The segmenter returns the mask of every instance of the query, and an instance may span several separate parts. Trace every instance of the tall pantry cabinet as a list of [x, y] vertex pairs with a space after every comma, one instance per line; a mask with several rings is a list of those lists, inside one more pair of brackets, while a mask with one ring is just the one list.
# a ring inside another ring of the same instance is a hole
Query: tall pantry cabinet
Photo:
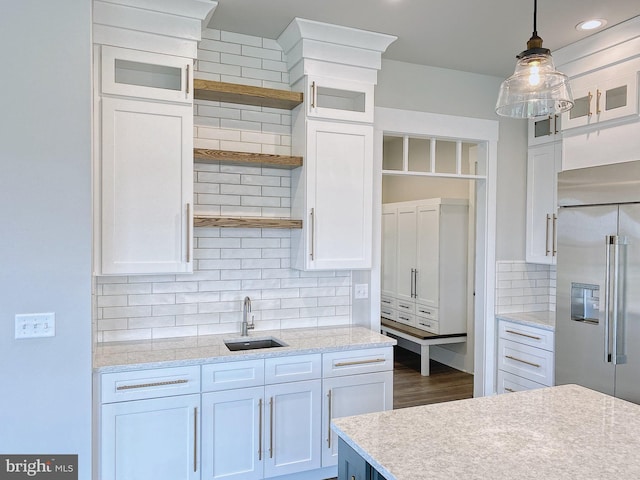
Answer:
[[426, 200], [383, 204], [382, 237], [382, 280], [381, 313], [383, 317], [436, 334], [443, 335], [465, 333], [467, 326], [467, 282], [468, 204], [467, 200], [435, 198]]
[[129, 0], [115, 3], [93, 0], [94, 82], [94, 268], [97, 275], [184, 273], [192, 271], [193, 135], [193, 64], [196, 57], [202, 22], [211, 14], [217, 3], [201, 0], [154, 2], [147, 0]]
[[368, 269], [372, 266], [373, 143], [374, 88], [381, 63], [381, 55], [396, 37], [296, 18], [277, 39], [286, 56], [292, 90], [304, 92], [304, 102], [294, 109], [292, 116], [292, 154], [305, 157], [304, 165], [292, 173], [291, 198], [291, 216], [303, 219], [303, 229], [291, 232], [291, 267], [303, 270]]

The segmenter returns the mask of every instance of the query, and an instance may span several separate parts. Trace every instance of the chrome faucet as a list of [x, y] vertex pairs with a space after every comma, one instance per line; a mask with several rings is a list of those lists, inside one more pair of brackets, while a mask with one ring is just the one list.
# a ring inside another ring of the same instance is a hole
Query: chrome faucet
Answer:
[[241, 336], [248, 336], [248, 330], [256, 328], [254, 323], [253, 318], [250, 324], [248, 322], [248, 315], [251, 311], [251, 300], [247, 295], [244, 299], [243, 308], [243, 316], [241, 328]]

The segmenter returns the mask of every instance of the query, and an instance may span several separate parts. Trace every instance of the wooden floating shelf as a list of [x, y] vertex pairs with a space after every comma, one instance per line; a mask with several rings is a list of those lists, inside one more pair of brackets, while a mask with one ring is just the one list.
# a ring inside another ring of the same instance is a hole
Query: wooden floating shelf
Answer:
[[194, 148], [194, 159], [196, 162], [209, 163], [217, 161], [234, 164], [245, 164], [262, 165], [277, 168], [296, 168], [302, 166], [303, 162], [303, 157], [254, 153], [216, 150]]
[[242, 85], [208, 80], [194, 79], [193, 86], [195, 99], [260, 106], [291, 110], [303, 102], [303, 93], [297, 92], [260, 87]]
[[270, 228], [293, 229], [302, 229], [302, 220], [280, 218], [258, 217], [231, 217], [209, 216], [194, 216], [193, 222], [195, 227], [213, 227], [236, 228]]

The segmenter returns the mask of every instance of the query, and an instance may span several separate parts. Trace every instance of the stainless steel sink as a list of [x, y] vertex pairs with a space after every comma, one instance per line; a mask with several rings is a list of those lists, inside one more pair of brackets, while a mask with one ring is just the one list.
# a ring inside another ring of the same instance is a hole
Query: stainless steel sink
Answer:
[[281, 347], [288, 346], [283, 342], [275, 338], [271, 337], [270, 338], [254, 339], [246, 340], [240, 339], [228, 340], [224, 342], [227, 347], [230, 351], [250, 350], [259, 349], [264, 349]]

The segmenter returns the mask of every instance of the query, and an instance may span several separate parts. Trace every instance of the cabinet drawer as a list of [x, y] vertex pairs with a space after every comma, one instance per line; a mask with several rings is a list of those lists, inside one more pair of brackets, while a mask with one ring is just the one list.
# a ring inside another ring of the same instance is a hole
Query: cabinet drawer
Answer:
[[406, 313], [402, 311], [398, 311], [397, 314], [396, 319], [395, 319], [397, 322], [412, 326], [416, 326], [416, 319], [415, 315], [410, 313]]
[[264, 360], [249, 360], [233, 362], [228, 362], [204, 365], [202, 367], [202, 391], [217, 391], [230, 389], [250, 387], [263, 385], [265, 376], [264, 364]]
[[416, 316], [416, 322], [415, 327], [434, 334], [439, 334], [440, 332], [439, 322], [437, 320], [433, 320], [425, 317]]
[[546, 387], [547, 386], [518, 376], [505, 371], [499, 370], [498, 372], [497, 393], [511, 393], [519, 391], [529, 390]]
[[381, 295], [381, 307], [383, 307], [395, 309], [397, 308], [397, 300], [393, 297], [385, 295]]
[[397, 303], [397, 309], [399, 313], [415, 313], [415, 303], [402, 300], [398, 300]]
[[332, 377], [357, 374], [391, 370], [393, 369], [393, 347], [385, 347], [383, 348], [374, 348], [357, 350], [334, 352], [323, 354], [323, 377]]
[[499, 337], [546, 350], [550, 351], [554, 351], [554, 332], [549, 330], [541, 329], [526, 325], [504, 321], [501, 320], [499, 324]]
[[265, 383], [270, 384], [317, 379], [321, 378], [321, 354], [313, 354], [309, 355], [299, 355], [286, 357], [270, 358], [265, 360]]
[[200, 366], [190, 366], [188, 367], [180, 367], [146, 370], [112, 373], [101, 374], [101, 403], [107, 403], [188, 394], [200, 392]]
[[553, 385], [554, 379], [553, 371], [554, 365], [554, 357], [552, 352], [500, 338], [498, 344], [498, 369], [502, 370], [539, 383], [548, 386]]
[[381, 305], [380, 309], [381, 317], [383, 317], [392, 320], [397, 320], [397, 311], [384, 305]]
[[437, 321], [439, 317], [437, 308], [429, 307], [424, 305], [416, 304], [416, 316], [425, 318], [431, 320]]

